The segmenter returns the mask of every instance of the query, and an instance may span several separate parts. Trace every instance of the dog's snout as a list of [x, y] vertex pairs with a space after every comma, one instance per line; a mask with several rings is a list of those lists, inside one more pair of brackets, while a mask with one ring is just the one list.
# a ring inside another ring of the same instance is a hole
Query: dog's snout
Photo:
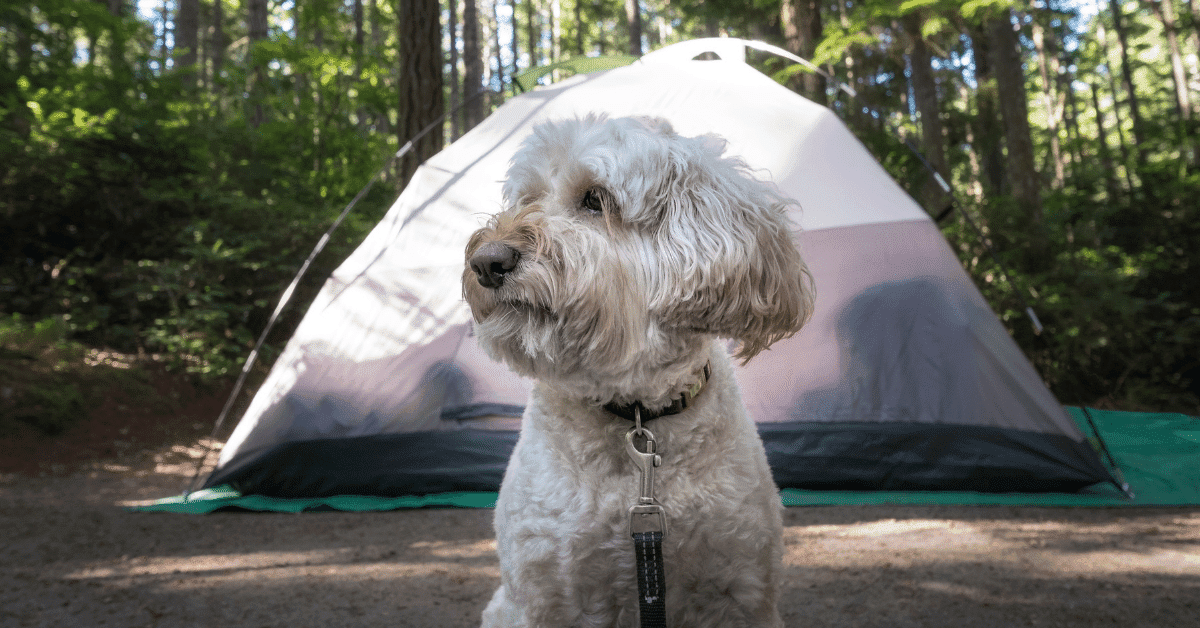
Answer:
[[472, 270], [475, 274], [480, 285], [487, 288], [497, 288], [502, 285], [507, 274], [515, 268], [520, 258], [520, 253], [509, 245], [499, 242], [490, 242], [482, 246], [472, 255], [469, 263]]

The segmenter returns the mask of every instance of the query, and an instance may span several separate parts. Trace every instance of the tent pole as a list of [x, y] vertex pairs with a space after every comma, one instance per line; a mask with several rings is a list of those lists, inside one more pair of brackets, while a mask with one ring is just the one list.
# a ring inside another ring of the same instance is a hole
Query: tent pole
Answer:
[[1086, 420], [1095, 435], [1100, 447], [1101, 451], [1107, 460], [1113, 472], [1113, 482], [1127, 497], [1131, 502], [1136, 497], [1130, 486], [1126, 480], [1120, 467], [1113, 456], [1096, 425], [1089, 409], [1087, 406], [1080, 406]]

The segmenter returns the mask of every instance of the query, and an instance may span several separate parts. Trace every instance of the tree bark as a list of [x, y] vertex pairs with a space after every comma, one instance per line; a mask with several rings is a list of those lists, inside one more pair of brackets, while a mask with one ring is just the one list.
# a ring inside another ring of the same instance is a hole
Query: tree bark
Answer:
[[511, 37], [510, 41], [513, 60], [513, 70], [512, 74], [514, 77], [518, 73], [520, 56], [519, 55], [519, 35], [520, 31], [518, 17], [518, 4], [517, 0], [511, 0]]
[[1196, 163], [1200, 149], [1189, 134], [1192, 110], [1187, 77], [1178, 41], [1173, 4], [1173, 0], [1153, 0], [1151, 3], [1155, 13], [1163, 25], [1164, 32], [1172, 67], [1172, 76], [1176, 97], [1176, 112], [1179, 120], [1180, 140], [1185, 152], [1190, 154], [1192, 163]]
[[1057, 61], [1052, 32], [1048, 38], [1044, 27], [1035, 20], [1032, 25], [1033, 41], [1037, 52], [1039, 73], [1043, 88], [1043, 104], [1046, 110], [1048, 132], [1050, 143], [1050, 156], [1054, 172], [1053, 185], [1054, 189], [1062, 189], [1065, 184], [1065, 166], [1062, 154], [1059, 132], [1059, 123], [1060, 115], [1056, 90], [1057, 70]]
[[575, 0], [574, 7], [575, 30], [576, 34], [575, 53], [578, 56], [584, 56], [584, 36], [587, 30], [587, 25], [583, 18], [582, 10], [583, 0]]
[[1113, 105], [1114, 127], [1118, 135], [1118, 144], [1120, 151], [1122, 164], [1128, 189], [1131, 193], [1136, 189], [1132, 173], [1133, 165], [1128, 148], [1129, 144], [1124, 131], [1119, 104], [1119, 91], [1115, 74], [1111, 69], [1113, 65], [1111, 61], [1111, 56], [1107, 41], [1107, 33], [1102, 19], [1097, 21], [1097, 39], [1103, 50], [1105, 62], [1109, 69], [1108, 75], [1110, 92], [1113, 98]]
[[[904, 16], [904, 29], [907, 36], [913, 93], [922, 131], [922, 150], [928, 162], [941, 177], [948, 178], [945, 156], [945, 142], [937, 93], [937, 87], [932, 67], [932, 56], [921, 32], [925, 19], [921, 11]], [[930, 213], [938, 213], [944, 203], [944, 193], [934, 179], [928, 178], [920, 193], [922, 203]]]
[[[814, 57], [817, 44], [823, 37], [823, 27], [820, 12], [821, 2], [817, 0], [783, 0], [781, 4], [780, 19], [787, 50], [810, 62]], [[789, 87], [821, 105], [827, 105], [825, 77], [806, 69], [793, 77], [789, 83]]]
[[500, 41], [500, 25], [498, 13], [499, 0], [492, 1], [492, 21], [495, 27], [493, 30], [496, 71], [497, 80], [495, 89], [502, 94], [505, 86], [505, 75], [506, 73], [502, 57], [502, 47]]
[[199, 48], [199, 0], [179, 0], [175, 23], [175, 42], [174, 52], [176, 68], [181, 80], [185, 87], [194, 87], [196, 74], [194, 67], [197, 63]]
[[1005, 193], [1007, 176], [1002, 146], [1003, 126], [999, 114], [997, 89], [991, 61], [991, 47], [985, 24], [971, 24], [967, 33], [971, 40], [977, 88], [975, 93], [976, 101], [976, 114], [973, 119], [976, 151], [979, 155], [985, 196]]
[[1116, 182], [1114, 164], [1109, 146], [1103, 111], [1101, 105], [1097, 87], [1095, 83], [1089, 83], [1091, 90], [1092, 101], [1096, 112], [1097, 136], [1097, 144], [1105, 186], [1109, 202], [1116, 201], [1119, 197], [1119, 187]]
[[529, 68], [534, 68], [541, 65], [540, 58], [540, 38], [541, 32], [539, 11], [537, 5], [537, 0], [527, 0], [527, 33], [529, 53]]
[[1127, 99], [1136, 147], [1136, 154], [1139, 167], [1145, 166], [1146, 160], [1146, 139], [1143, 120], [1140, 111], [1140, 106], [1133, 79], [1133, 72], [1129, 59], [1128, 36], [1127, 30], [1124, 25], [1124, 18], [1121, 8], [1120, 0], [1109, 0], [1115, 29], [1118, 38], [1122, 81], [1122, 86], [1127, 95]]
[[1028, 117], [1027, 99], [1017, 34], [1014, 30], [1010, 11], [1005, 10], [989, 22], [989, 33], [991, 41], [992, 63], [997, 83], [999, 104], [1004, 125], [1007, 154], [1007, 172], [1011, 192], [1033, 225], [1043, 224], [1043, 210]]
[[220, 90], [221, 75], [223, 68], [224, 58], [228, 45], [224, 29], [224, 21], [223, 2], [216, 0], [213, 4], [211, 41], [209, 45], [209, 51], [211, 62], [211, 84], [213, 93], [217, 94]]
[[457, 14], [458, 10], [456, 0], [448, 0], [448, 27], [450, 44], [449, 49], [449, 65], [450, 71], [449, 100], [448, 107], [450, 123], [450, 135], [451, 141], [457, 140], [462, 135], [461, 122], [462, 116], [459, 110], [460, 94], [460, 83], [458, 45], [459, 40]]
[[[127, 39], [123, 23], [119, 20], [114, 20], [110, 31], [111, 39], [109, 43], [109, 56], [110, 70], [115, 78], [129, 73], [130, 69], [125, 61], [125, 52]], [[127, 0], [108, 0], [107, 4], [110, 14], [118, 18], [122, 17], [125, 13]]]
[[250, 109], [248, 116], [251, 127], [256, 128], [265, 121], [265, 110], [262, 102], [265, 96], [266, 70], [265, 64], [257, 63], [254, 59], [254, 52], [255, 46], [258, 42], [266, 39], [268, 34], [268, 0], [245, 0], [246, 4], [249, 45], [247, 49], [247, 65], [252, 68], [252, 79], [248, 91], [250, 95], [249, 101]]
[[443, 131], [437, 127], [418, 140], [417, 135], [425, 128], [435, 123], [445, 112], [440, 8], [438, 0], [398, 0], [399, 100], [397, 134], [401, 146], [412, 140], [413, 148], [399, 164], [398, 182], [402, 189], [406, 185], [419, 165], [440, 150], [443, 144]]
[[483, 85], [483, 60], [480, 44], [480, 27], [477, 8], [477, 0], [463, 0], [463, 51], [464, 73], [465, 124], [464, 133], [482, 121], [484, 109], [481, 93]]
[[353, 4], [352, 8], [354, 23], [354, 47], [353, 51], [354, 59], [354, 73], [353, 77], [356, 83], [361, 77], [365, 44], [364, 21], [364, 12], [362, 0], [353, 0]]
[[639, 0], [625, 0], [625, 9], [629, 35], [629, 54], [636, 57], [640, 57], [643, 53], [642, 46], [642, 22], [640, 5]]

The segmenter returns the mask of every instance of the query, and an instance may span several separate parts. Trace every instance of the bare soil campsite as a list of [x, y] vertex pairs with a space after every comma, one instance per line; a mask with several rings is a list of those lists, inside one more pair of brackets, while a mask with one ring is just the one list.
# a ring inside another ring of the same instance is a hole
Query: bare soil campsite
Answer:
[[[245, 627], [371, 626], [440, 628], [475, 625], [498, 580], [490, 509], [432, 509], [363, 513], [324, 512], [299, 514], [224, 512], [202, 515], [131, 512], [126, 507], [181, 492], [199, 451], [199, 435], [222, 395], [183, 390], [178, 407], [169, 413], [114, 404], [57, 438], [11, 435], [0, 440], [0, 530], [0, 626]], [[1016, 626], [1185, 628], [1200, 616], [1200, 509], [838, 506], [787, 509], [785, 526], [787, 584], [781, 609], [788, 626], [837, 627], [1006, 628]]]

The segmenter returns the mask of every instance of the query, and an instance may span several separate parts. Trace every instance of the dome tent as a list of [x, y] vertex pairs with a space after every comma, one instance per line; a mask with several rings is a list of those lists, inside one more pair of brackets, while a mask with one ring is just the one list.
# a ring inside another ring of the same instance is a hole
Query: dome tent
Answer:
[[[797, 241], [817, 284], [817, 308], [808, 326], [736, 370], [745, 401], [760, 428], [779, 487], [879, 490], [1072, 491], [1112, 479], [1094, 451], [991, 311], [929, 216], [897, 185], [832, 112], [795, 94], [743, 63], [745, 41], [718, 39], [686, 42], [647, 55], [630, 66], [579, 76], [511, 99], [467, 134], [427, 161], [367, 239], [329, 278], [226, 444], [206, 487], [230, 484], [243, 493], [287, 497], [420, 495], [497, 489], [514, 442], [529, 384], [486, 356], [471, 335], [471, 318], [459, 287], [466, 238], [499, 208], [501, 180], [519, 143], [538, 122], [593, 113], [663, 116], [683, 135], [718, 134], [728, 141], [727, 149], [797, 202]], [[710, 50], [721, 60], [692, 60]]]

